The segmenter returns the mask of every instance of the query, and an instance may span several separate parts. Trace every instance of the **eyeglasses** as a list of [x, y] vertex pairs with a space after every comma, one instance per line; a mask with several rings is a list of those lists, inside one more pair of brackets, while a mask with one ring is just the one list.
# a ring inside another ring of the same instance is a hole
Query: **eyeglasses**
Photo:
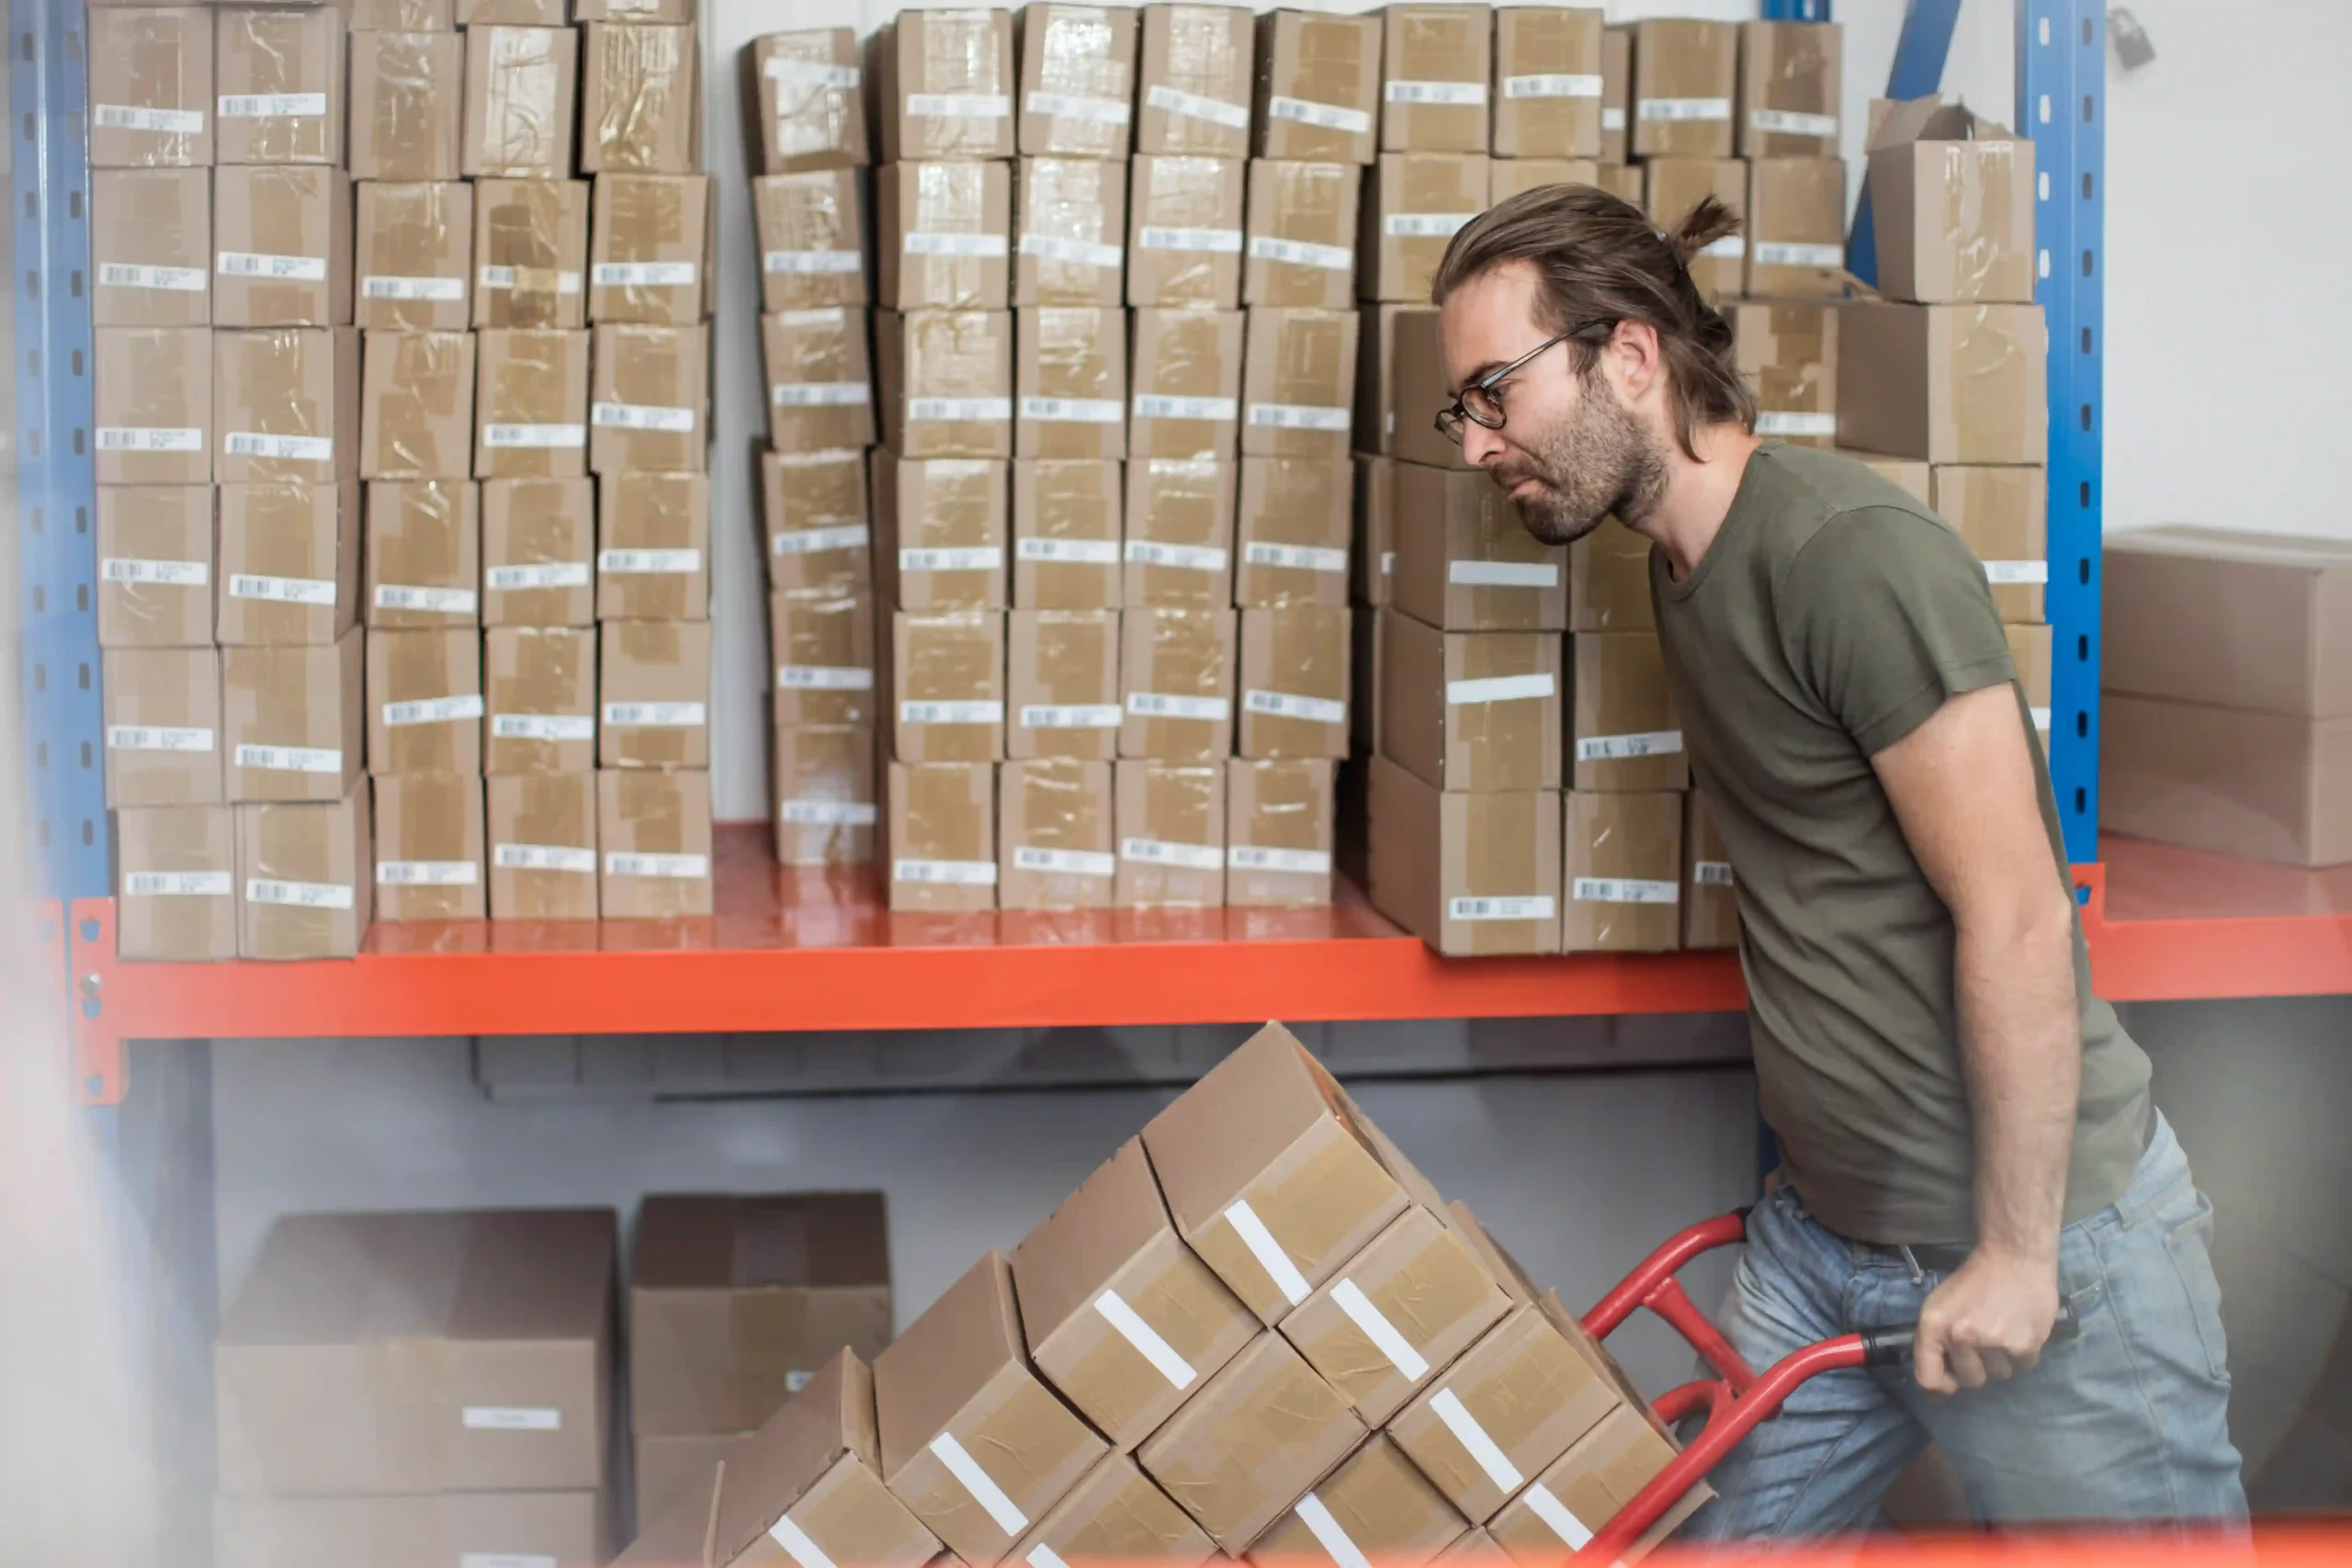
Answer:
[[1521, 356], [1466, 387], [1451, 405], [1435, 415], [1435, 428], [1450, 440], [1460, 441], [1466, 421], [1490, 430], [1504, 429], [1506, 415], [1497, 387], [1505, 379], [1555, 346], [1602, 323], [1589, 321], [1544, 341]]

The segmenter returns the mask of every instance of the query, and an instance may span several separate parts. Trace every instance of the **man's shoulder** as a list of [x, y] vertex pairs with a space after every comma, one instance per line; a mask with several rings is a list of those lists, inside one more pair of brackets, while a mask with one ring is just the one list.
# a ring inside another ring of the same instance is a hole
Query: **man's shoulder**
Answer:
[[1826, 531], [1850, 535], [1854, 529], [1832, 529], [1832, 525], [1847, 518], [1870, 528], [1887, 527], [1899, 536], [1909, 523], [1923, 523], [1946, 535], [1952, 531], [1915, 496], [1865, 464], [1834, 451], [1775, 444], [1759, 449], [1754, 459], [1764, 468], [1765, 484], [1758, 491], [1765, 513], [1763, 533], [1766, 551], [1782, 564], [1793, 559]]

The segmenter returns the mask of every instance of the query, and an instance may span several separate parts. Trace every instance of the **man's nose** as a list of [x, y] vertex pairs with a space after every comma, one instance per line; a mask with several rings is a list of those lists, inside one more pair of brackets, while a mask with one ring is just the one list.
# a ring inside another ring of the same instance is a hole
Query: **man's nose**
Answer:
[[1506, 446], [1499, 434], [1475, 422], [1464, 420], [1463, 431], [1463, 446], [1465, 459], [1474, 465], [1486, 466], [1498, 457]]

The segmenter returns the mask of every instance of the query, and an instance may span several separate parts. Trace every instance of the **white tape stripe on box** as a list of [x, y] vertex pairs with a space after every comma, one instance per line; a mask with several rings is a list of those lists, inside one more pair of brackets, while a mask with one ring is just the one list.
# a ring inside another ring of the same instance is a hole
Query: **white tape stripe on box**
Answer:
[[1292, 1305], [1302, 1303], [1311, 1292], [1306, 1280], [1246, 1200], [1236, 1199], [1224, 1213], [1246, 1246]]
[[1408, 1381], [1418, 1381], [1429, 1372], [1428, 1362], [1351, 1279], [1341, 1279], [1332, 1288], [1332, 1300]]
[[1016, 1536], [1026, 1529], [1029, 1521], [999, 1485], [988, 1475], [952, 1433], [941, 1432], [927, 1446], [1001, 1530]]
[[1296, 1506], [1295, 1512], [1339, 1568], [1371, 1568], [1368, 1559], [1348, 1536], [1319, 1498], [1310, 1492]]
[[1184, 1390], [1196, 1380], [1197, 1374], [1188, 1361], [1114, 1291], [1105, 1288], [1093, 1303], [1099, 1314], [1176, 1388]]
[[1030, 1568], [1068, 1568], [1066, 1562], [1047, 1544], [1040, 1542], [1026, 1554], [1026, 1562]]
[[788, 1515], [778, 1518], [770, 1528], [768, 1535], [801, 1568], [837, 1568], [832, 1560]]
[[1494, 1484], [1507, 1495], [1516, 1491], [1525, 1478], [1451, 1389], [1442, 1389], [1432, 1397], [1431, 1408]]
[[1530, 1509], [1572, 1550], [1580, 1550], [1591, 1540], [1593, 1533], [1539, 1481], [1522, 1495]]

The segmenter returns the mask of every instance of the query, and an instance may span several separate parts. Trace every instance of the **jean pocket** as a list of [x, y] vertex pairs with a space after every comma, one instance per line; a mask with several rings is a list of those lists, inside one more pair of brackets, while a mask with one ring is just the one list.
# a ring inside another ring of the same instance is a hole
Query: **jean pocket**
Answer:
[[2227, 1345], [2220, 1310], [2221, 1289], [2209, 1255], [2214, 1211], [2202, 1191], [2194, 1191], [2192, 1212], [2164, 1233], [2164, 1246], [2189, 1305], [2197, 1335], [2206, 1356], [2210, 1375], [2225, 1381], [2227, 1375]]

